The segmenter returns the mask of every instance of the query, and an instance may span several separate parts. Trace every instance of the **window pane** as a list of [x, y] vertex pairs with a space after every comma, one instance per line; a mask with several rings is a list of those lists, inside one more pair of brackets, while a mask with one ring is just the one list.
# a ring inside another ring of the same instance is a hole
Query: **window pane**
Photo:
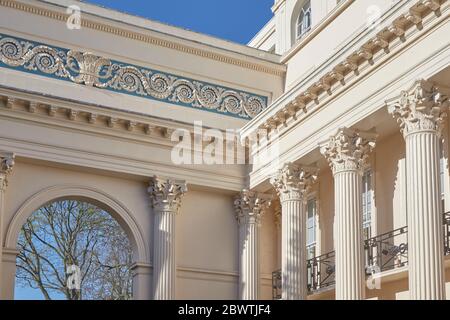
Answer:
[[308, 201], [307, 206], [307, 221], [306, 228], [307, 226], [306, 235], [307, 246], [311, 246], [315, 244], [316, 240], [316, 225], [315, 221], [316, 217], [315, 218], [316, 212], [316, 201], [317, 200], [313, 199]]
[[372, 178], [372, 174], [370, 170], [369, 170], [364, 173], [362, 180], [362, 214], [364, 234], [364, 238], [367, 239], [371, 237], [371, 232], [372, 198], [372, 187], [371, 182]]
[[307, 1], [301, 10], [297, 22], [297, 31], [296, 29], [297, 34], [296, 35], [297, 39], [304, 35], [307, 31], [308, 32], [311, 27], [311, 5], [310, 1]]

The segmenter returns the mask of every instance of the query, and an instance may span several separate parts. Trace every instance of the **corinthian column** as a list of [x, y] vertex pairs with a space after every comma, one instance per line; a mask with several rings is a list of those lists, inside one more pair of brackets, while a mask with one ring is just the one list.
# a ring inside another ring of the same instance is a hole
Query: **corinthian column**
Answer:
[[306, 241], [306, 197], [312, 184], [316, 179], [317, 176], [310, 170], [306, 170], [294, 164], [290, 163], [285, 165], [271, 181], [279, 196], [282, 207], [282, 294], [282, 300], [305, 300], [307, 297], [307, 264]]
[[171, 300], [175, 298], [176, 269], [175, 226], [175, 219], [180, 207], [182, 195], [188, 190], [184, 181], [179, 181], [154, 177], [150, 182], [149, 192], [154, 210], [154, 231], [153, 264], [153, 295], [155, 300]]
[[362, 133], [346, 128], [341, 128], [336, 135], [331, 137], [327, 143], [321, 147], [321, 151], [328, 161], [333, 172], [334, 178], [335, 206], [334, 237], [336, 273], [336, 300], [359, 300], [365, 298], [365, 281], [363, 242], [361, 196], [362, 170], [367, 160], [369, 153], [375, 145], [375, 134]]
[[234, 204], [239, 227], [239, 249], [240, 253], [239, 266], [240, 271], [239, 290], [239, 298], [242, 300], [259, 300], [260, 298], [260, 233], [261, 219], [264, 212], [270, 205], [270, 196], [260, 194], [247, 190], [243, 190], [236, 198]]
[[[2, 152], [0, 150], [0, 278], [2, 274], [2, 270], [3, 244], [2, 245], [3, 234], [2, 230], [4, 229], [2, 224], [4, 215], [5, 215], [4, 208], [4, 203], [5, 193], [7, 185], [7, 177], [11, 172], [14, 165], [14, 154], [10, 153]], [[4, 283], [1, 283], [1, 278], [0, 280], [0, 286], [4, 286]]]
[[440, 139], [443, 126], [443, 119], [447, 116], [448, 100], [431, 83], [424, 81], [418, 81], [411, 90], [402, 92], [400, 100], [388, 102], [388, 110], [396, 119], [404, 136], [406, 143], [407, 201], [408, 237], [409, 290], [411, 299], [445, 299], [445, 288], [443, 258], [444, 254], [443, 246], [442, 211], [440, 197], [441, 193], [439, 179]]

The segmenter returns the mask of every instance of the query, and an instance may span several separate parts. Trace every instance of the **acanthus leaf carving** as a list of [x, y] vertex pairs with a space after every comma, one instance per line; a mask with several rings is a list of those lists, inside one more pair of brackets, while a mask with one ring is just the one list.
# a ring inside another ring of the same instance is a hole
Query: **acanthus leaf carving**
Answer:
[[361, 174], [367, 163], [370, 153], [374, 148], [376, 144], [376, 139], [377, 135], [373, 133], [366, 133], [347, 128], [340, 128], [337, 133], [326, 141], [326, 143], [322, 144], [320, 149], [323, 156], [327, 159], [334, 174], [342, 171], [353, 170], [358, 170]]
[[443, 94], [433, 83], [423, 80], [418, 80], [410, 90], [403, 91], [400, 97], [387, 102], [388, 111], [398, 122], [401, 131], [405, 137], [409, 134], [424, 131], [435, 131], [440, 137], [444, 125], [444, 121], [447, 116], [447, 112], [449, 105], [448, 97]]
[[185, 181], [174, 180], [170, 179], [164, 179], [160, 178], [156, 177], [151, 178], [150, 183], [148, 190], [152, 203], [153, 208], [155, 208], [157, 213], [167, 212], [171, 212], [177, 214], [179, 210], [181, 204], [181, 200], [183, 196], [187, 191], [187, 186]]
[[7, 179], [8, 175], [12, 172], [13, 167], [15, 163], [15, 155], [12, 153], [4, 152], [0, 152], [0, 191], [4, 191], [6, 189], [7, 185]]
[[287, 163], [272, 177], [270, 181], [279, 195], [281, 202], [288, 200], [295, 200], [306, 201], [306, 198], [312, 187], [317, 180], [318, 176], [318, 168], [302, 167], [293, 163]]
[[262, 216], [271, 204], [272, 197], [269, 195], [259, 193], [244, 189], [240, 194], [235, 197], [234, 205], [235, 209], [236, 217], [239, 223], [239, 224], [248, 223], [260, 224]]

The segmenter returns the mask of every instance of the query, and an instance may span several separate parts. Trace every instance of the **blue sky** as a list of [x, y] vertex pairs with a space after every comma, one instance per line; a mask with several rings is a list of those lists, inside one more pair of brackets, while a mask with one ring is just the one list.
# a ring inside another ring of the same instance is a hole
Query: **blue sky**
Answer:
[[272, 16], [271, 7], [275, 1], [271, 0], [87, 0], [86, 2], [92, 3], [166, 23], [195, 31], [204, 33], [228, 40], [240, 43], [245, 44], [269, 21]]

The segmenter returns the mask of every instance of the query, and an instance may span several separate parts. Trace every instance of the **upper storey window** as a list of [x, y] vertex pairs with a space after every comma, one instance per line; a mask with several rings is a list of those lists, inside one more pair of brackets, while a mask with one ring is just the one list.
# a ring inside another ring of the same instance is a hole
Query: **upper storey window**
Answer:
[[311, 28], [312, 19], [311, 18], [311, 1], [309, 0], [305, 2], [305, 3], [300, 11], [299, 16], [297, 21], [296, 32], [296, 39], [300, 38], [308, 32]]

